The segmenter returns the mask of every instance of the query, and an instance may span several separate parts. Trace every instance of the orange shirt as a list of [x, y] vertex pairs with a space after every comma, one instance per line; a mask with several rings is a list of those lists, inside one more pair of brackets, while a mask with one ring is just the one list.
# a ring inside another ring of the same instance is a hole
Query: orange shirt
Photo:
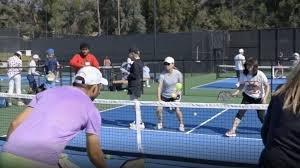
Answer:
[[84, 58], [82, 55], [78, 54], [76, 54], [71, 58], [70, 63], [69, 61], [71, 67], [75, 69], [76, 72], [81, 68], [85, 66], [89, 66], [87, 65], [93, 66], [97, 68], [101, 67], [100, 66], [98, 61], [94, 55], [90, 53], [88, 53]]

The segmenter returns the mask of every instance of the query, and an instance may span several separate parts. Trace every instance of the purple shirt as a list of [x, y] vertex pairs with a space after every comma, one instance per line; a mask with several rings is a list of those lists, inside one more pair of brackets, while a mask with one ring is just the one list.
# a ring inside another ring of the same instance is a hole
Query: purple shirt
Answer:
[[99, 135], [100, 131], [101, 121], [100, 113], [99, 112], [89, 97], [84, 92], [77, 88], [69, 86], [65, 87], [59, 87], [47, 90], [38, 94], [31, 102], [28, 106], [33, 107], [33, 111], [23, 123], [19, 125], [11, 135], [4, 147], [4, 151], [33, 160], [43, 162], [52, 165], [57, 165], [59, 156], [63, 151], [68, 142], [78, 134], [84, 128], [86, 133], [89, 133]]

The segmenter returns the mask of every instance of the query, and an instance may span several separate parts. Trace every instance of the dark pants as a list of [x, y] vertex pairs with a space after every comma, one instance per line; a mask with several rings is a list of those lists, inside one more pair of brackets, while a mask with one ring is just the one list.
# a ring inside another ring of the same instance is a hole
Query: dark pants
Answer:
[[35, 81], [34, 75], [30, 74], [28, 74], [27, 77], [29, 83], [29, 87], [33, 90], [31, 91], [36, 91], [37, 90], [37, 86], [36, 79]]
[[[260, 104], [262, 103], [262, 99], [261, 98], [257, 99], [253, 98], [249, 96], [244, 93], [243, 94], [243, 98], [241, 104]], [[265, 114], [265, 111], [263, 110], [257, 110], [257, 114], [259, 119], [261, 123], [263, 123]], [[246, 112], [246, 110], [239, 110], [237, 114], [236, 113], [236, 118], [240, 119], [241, 120]]]
[[238, 82], [240, 78], [240, 74], [244, 72], [241, 70], [236, 70], [236, 75], [238, 79]]

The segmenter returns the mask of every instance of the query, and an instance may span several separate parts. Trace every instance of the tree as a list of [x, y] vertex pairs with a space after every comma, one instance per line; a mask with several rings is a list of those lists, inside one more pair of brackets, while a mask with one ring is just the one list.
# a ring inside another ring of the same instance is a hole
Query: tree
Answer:
[[105, 2], [104, 9], [103, 20], [108, 22], [107, 23], [103, 25], [107, 25], [105, 28], [109, 34], [118, 34], [118, 13], [119, 11], [120, 19], [120, 24], [121, 34], [138, 33], [145, 33], [146, 31], [146, 24], [144, 16], [142, 14], [141, 4], [140, 0], [120, 0], [120, 6], [118, 11], [117, 0], [110, 0]]
[[141, 8], [141, 4], [140, 0], [127, 0], [123, 2], [124, 18], [122, 18], [122, 30], [126, 32], [127, 33], [145, 33], [146, 31], [146, 25], [144, 16], [142, 14]]
[[[156, 8], [157, 18], [157, 32], [186, 32], [204, 29], [247, 29], [277, 27], [300, 27], [300, 5], [298, 0], [249, 0], [245, 1], [231, 0], [220, 0], [216, 1], [202, 0], [156, 0], [157, 4]], [[80, 34], [89, 35], [98, 32], [97, 7], [97, 0], [0, 0], [0, 28], [14, 27], [19, 29], [22, 35], [28, 36], [33, 34], [36, 36], [45, 32], [50, 32], [62, 34]], [[153, 0], [121, 0], [119, 11], [117, 5], [117, 0], [99, 0], [101, 23], [101, 29], [108, 34], [118, 34], [118, 11], [120, 15], [120, 22], [121, 34], [153, 32]]]

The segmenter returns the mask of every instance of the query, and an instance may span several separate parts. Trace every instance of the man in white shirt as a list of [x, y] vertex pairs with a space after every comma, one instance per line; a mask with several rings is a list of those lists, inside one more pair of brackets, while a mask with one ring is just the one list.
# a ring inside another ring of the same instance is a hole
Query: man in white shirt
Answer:
[[[244, 68], [245, 58], [244, 53], [244, 49], [240, 48], [242, 49], [239, 49], [239, 54], [238, 54], [234, 57], [235, 65], [235, 69], [238, 80], [239, 81], [241, 80], [240, 79], [240, 74], [243, 72]], [[239, 86], [239, 82], [238, 83], [235, 85]]]
[[293, 55], [294, 59], [293, 60], [293, 67], [296, 67], [300, 61], [300, 57], [299, 53], [295, 52]]
[[[7, 73], [9, 80], [9, 87], [8, 92], [9, 94], [13, 94], [14, 90], [14, 87], [16, 87], [16, 94], [21, 94], [21, 78], [22, 66], [22, 62], [21, 58], [22, 54], [20, 51], [17, 51], [14, 55], [7, 60], [8, 67], [8, 71]], [[20, 100], [17, 103], [17, 105], [22, 106], [25, 104]], [[11, 101], [9, 101], [8, 104], [10, 106], [12, 105]]]
[[143, 80], [145, 81], [144, 86], [149, 87], [151, 87], [149, 83], [150, 77], [150, 68], [146, 65], [144, 65], [143, 70]]
[[32, 58], [29, 64], [29, 68], [27, 77], [29, 84], [29, 93], [36, 93], [37, 91], [37, 84], [34, 76], [38, 76], [41, 74], [37, 71], [36, 70], [37, 64], [36, 64], [39, 59], [40, 59], [38, 55], [36, 54], [35, 53], [32, 57]]

